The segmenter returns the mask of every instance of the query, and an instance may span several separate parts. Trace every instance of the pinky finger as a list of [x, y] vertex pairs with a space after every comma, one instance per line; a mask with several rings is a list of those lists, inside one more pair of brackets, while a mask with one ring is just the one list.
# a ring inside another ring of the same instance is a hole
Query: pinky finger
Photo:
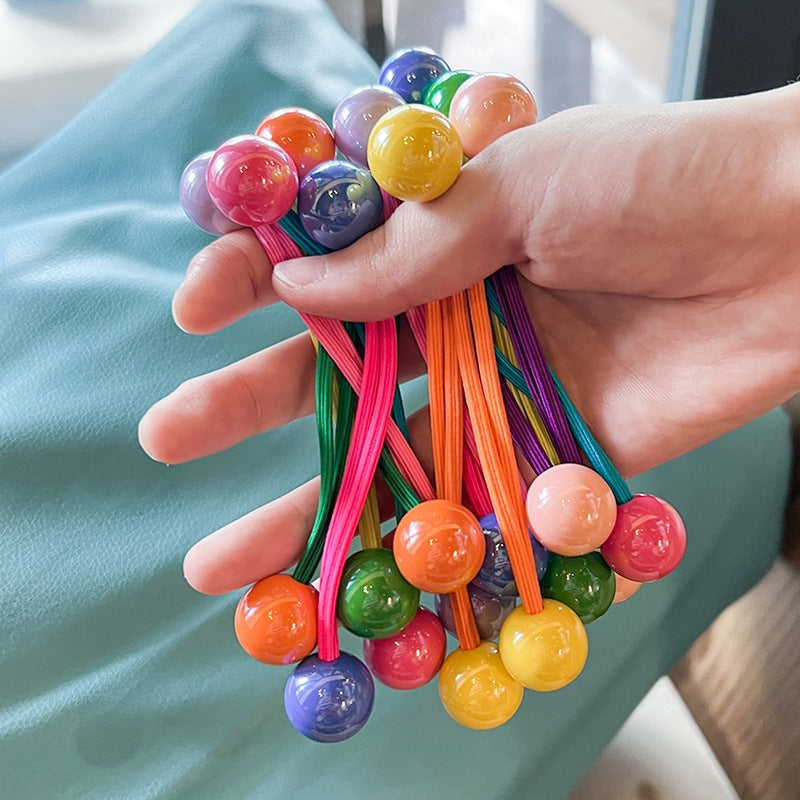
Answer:
[[196, 591], [211, 595], [223, 594], [253, 583], [262, 578], [285, 570], [297, 562], [303, 551], [315, 518], [319, 494], [319, 478], [315, 478], [288, 493], [232, 522], [198, 542], [186, 554], [183, 567], [186, 580]]

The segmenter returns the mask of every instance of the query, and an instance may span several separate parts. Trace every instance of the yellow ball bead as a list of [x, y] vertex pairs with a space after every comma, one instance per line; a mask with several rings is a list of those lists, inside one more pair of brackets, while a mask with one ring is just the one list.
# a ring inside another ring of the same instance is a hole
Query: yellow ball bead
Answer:
[[484, 641], [476, 648], [469, 650], [456, 649], [445, 660], [439, 672], [438, 684], [440, 698], [446, 711], [456, 722], [471, 729], [484, 730], [498, 727], [510, 719], [518, 709], [523, 697], [523, 687], [509, 675], [499, 655], [497, 645], [493, 642]]
[[509, 616], [503, 625], [498, 641], [500, 655], [509, 674], [527, 688], [539, 691], [552, 691], [563, 687], [576, 678], [582, 670], [588, 654], [588, 638], [583, 624], [577, 614], [568, 607], [553, 599], [545, 599], [543, 612], [530, 615], [521, 607], [517, 607]]
[[411, 104], [397, 107], [384, 114], [372, 129], [367, 146], [368, 165], [374, 179], [388, 194], [405, 201], [425, 202], [440, 196], [454, 183], [461, 169], [463, 154], [460, 139], [453, 125], [445, 115], [426, 106]]

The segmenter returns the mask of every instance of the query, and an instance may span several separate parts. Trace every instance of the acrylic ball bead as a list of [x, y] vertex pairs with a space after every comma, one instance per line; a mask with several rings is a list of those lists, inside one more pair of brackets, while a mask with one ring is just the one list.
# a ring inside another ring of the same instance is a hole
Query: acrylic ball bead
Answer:
[[428, 106], [437, 110], [446, 115], [448, 114], [453, 97], [458, 88], [469, 78], [475, 77], [478, 73], [467, 70], [457, 70], [444, 73], [427, 86], [423, 98], [423, 103]]
[[383, 219], [383, 199], [378, 185], [367, 170], [345, 161], [331, 160], [314, 167], [301, 182], [297, 198], [297, 212], [304, 230], [316, 242], [331, 250], [337, 250], [346, 247], [381, 224]]
[[[500, 597], [517, 597], [518, 592], [511, 564], [505, 543], [499, 530], [499, 524], [494, 513], [481, 518], [480, 523], [484, 532], [486, 548], [484, 559], [480, 570], [473, 580], [472, 585], [485, 592]], [[540, 580], [547, 568], [549, 554], [542, 544], [528, 531], [533, 552], [537, 575]]]
[[611, 533], [601, 547], [601, 554], [615, 572], [633, 581], [642, 582], [657, 580], [670, 573], [680, 563], [686, 548], [686, 531], [681, 517], [669, 503], [652, 495], [640, 494], [619, 506], [616, 522]]
[[214, 203], [221, 211], [238, 224], [252, 227], [275, 222], [287, 213], [294, 203], [298, 187], [297, 171], [293, 162], [287, 153], [275, 143], [254, 135], [243, 135], [229, 140], [216, 150], [209, 163], [207, 173], [207, 184], [209, 193]]
[[374, 682], [368, 669], [357, 657], [342, 651], [338, 658], [332, 661], [323, 661], [316, 655], [309, 656], [299, 664], [287, 681], [284, 692], [284, 705], [288, 718], [295, 729], [308, 738], [318, 742], [339, 742], [356, 734], [368, 720], [374, 704]]
[[[495, 640], [498, 636], [503, 623], [516, 605], [516, 597], [499, 597], [485, 592], [470, 584], [467, 588], [479, 636], [483, 640]], [[435, 611], [447, 631], [455, 635], [457, 631], [453, 611], [451, 595], [435, 595]]]
[[363, 648], [364, 660], [376, 679], [385, 685], [398, 690], [408, 690], [417, 688], [429, 682], [438, 672], [444, 660], [446, 651], [446, 635], [440, 619], [432, 611], [420, 606], [414, 617], [402, 630], [384, 639], [369, 639], [364, 641]]
[[455, 649], [445, 660], [439, 673], [438, 688], [441, 701], [448, 714], [458, 723], [468, 728], [479, 730], [486, 730], [498, 727], [508, 721], [517, 711], [521, 703], [524, 691], [523, 686], [510, 675], [504, 665], [494, 642], [481, 642], [476, 648], [468, 650]]
[[358, 636], [373, 638], [383, 638], [395, 634], [404, 628], [414, 616], [419, 605], [420, 591], [406, 580], [400, 572], [390, 551], [383, 549], [368, 549], [352, 553], [346, 561], [340, 582], [337, 606], [337, 614], [343, 625]]
[[526, 500], [526, 507], [530, 524], [537, 539], [551, 552], [569, 556], [582, 555], [598, 548], [608, 537], [614, 525], [617, 514], [616, 500], [610, 487], [596, 471], [579, 464], [565, 463], [551, 467], [536, 477], [529, 488]]
[[312, 651], [316, 644], [318, 595], [314, 589], [284, 574], [277, 574], [258, 581], [243, 595], [237, 606], [234, 617], [234, 627], [237, 638], [245, 651], [256, 660], [273, 665], [283, 665], [298, 662]]
[[333, 134], [336, 146], [345, 158], [363, 167], [367, 168], [367, 144], [372, 130], [379, 119], [391, 109], [404, 105], [405, 101], [394, 91], [385, 86], [373, 85], [358, 88], [346, 95], [338, 104], [333, 115]]
[[641, 582], [633, 581], [615, 573], [615, 592], [613, 600], [613, 604], [623, 602], [635, 594], [641, 587]]
[[427, 202], [446, 192], [458, 177], [463, 159], [461, 144], [455, 129], [446, 116], [426, 106], [413, 104], [399, 107], [388, 112], [376, 123], [370, 135], [367, 150], [369, 168], [378, 185], [389, 194], [401, 200], [419, 202]]
[[585, 625], [595, 620], [604, 614], [612, 604], [615, 595], [616, 583], [614, 573], [597, 551], [577, 556], [551, 555], [547, 571], [541, 581], [542, 595], [562, 602], [574, 611]]
[[222, 213], [213, 202], [207, 188], [206, 177], [208, 164], [213, 154], [213, 150], [196, 156], [186, 167], [183, 172], [179, 184], [179, 193], [181, 205], [188, 218], [204, 231], [214, 235], [223, 235], [241, 227]]
[[423, 47], [402, 49], [388, 57], [382, 64], [379, 76], [379, 83], [393, 90], [407, 103], [420, 103], [427, 86], [444, 73], [450, 70], [445, 60], [431, 49]]
[[265, 117], [257, 128], [256, 134], [278, 144], [290, 157], [294, 163], [300, 180], [315, 166], [335, 157], [335, 146], [333, 134], [323, 119], [312, 112], [301, 108], [289, 107], [274, 111]]
[[398, 523], [393, 540], [393, 549], [396, 562], [401, 572], [409, 582], [423, 591], [438, 594], [448, 593], [469, 583], [479, 570], [483, 560], [485, 546], [483, 532], [476, 517], [465, 506], [446, 500], [438, 499], [420, 503], [405, 514]]
[[501, 73], [485, 73], [466, 80], [456, 91], [450, 105], [449, 116], [460, 136], [465, 155], [471, 158], [501, 136], [516, 129], [534, 124], [537, 119], [537, 107], [532, 94], [522, 82], [512, 76]]
[[578, 676], [584, 667], [588, 653], [588, 640], [584, 625], [576, 614], [567, 606], [553, 599], [543, 599], [543, 611], [528, 615], [522, 607], [518, 607], [510, 614], [501, 631], [498, 644], [503, 663], [511, 676], [527, 688], [541, 692], [557, 690], [568, 684]]

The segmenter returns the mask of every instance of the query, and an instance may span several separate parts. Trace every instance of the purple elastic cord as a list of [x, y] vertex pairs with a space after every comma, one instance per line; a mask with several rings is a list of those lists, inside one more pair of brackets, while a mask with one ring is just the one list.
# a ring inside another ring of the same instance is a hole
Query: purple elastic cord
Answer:
[[501, 306], [513, 348], [521, 370], [538, 410], [551, 433], [556, 450], [561, 461], [580, 463], [582, 458], [559, 400], [558, 393], [522, 297], [514, 267], [506, 266], [490, 278]]
[[530, 426], [522, 410], [517, 403], [508, 384], [504, 380], [501, 386], [508, 419], [509, 427], [513, 443], [533, 469], [539, 475], [551, 466], [550, 461], [536, 436]]

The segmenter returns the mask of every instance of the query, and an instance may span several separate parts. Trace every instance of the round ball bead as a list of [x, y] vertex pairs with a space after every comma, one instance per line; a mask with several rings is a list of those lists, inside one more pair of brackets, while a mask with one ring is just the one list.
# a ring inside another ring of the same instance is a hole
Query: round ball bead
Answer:
[[420, 591], [406, 580], [397, 567], [392, 552], [384, 549], [367, 549], [352, 554], [346, 561], [340, 582], [337, 607], [338, 618], [347, 629], [359, 636], [379, 639], [398, 633], [413, 619], [419, 605]]
[[389, 194], [401, 200], [420, 202], [432, 200], [447, 191], [458, 177], [463, 159], [461, 144], [455, 129], [446, 116], [428, 107], [414, 104], [398, 107], [386, 113], [375, 125], [368, 140], [367, 154], [370, 171], [378, 184]]
[[457, 70], [444, 73], [427, 86], [423, 98], [423, 103], [447, 115], [456, 91], [469, 78], [475, 77], [478, 73], [467, 70]]
[[287, 213], [294, 203], [298, 187], [298, 176], [293, 162], [287, 153], [275, 143], [254, 135], [244, 135], [229, 140], [216, 150], [209, 163], [207, 173], [207, 184], [209, 193], [216, 206], [226, 215], [238, 224], [252, 227], [275, 222]]
[[553, 599], [543, 599], [544, 611], [530, 615], [521, 607], [517, 607], [509, 616], [502, 628], [498, 644], [503, 662], [510, 675], [526, 687], [538, 691], [552, 691], [563, 687], [576, 678], [584, 667], [588, 653], [588, 640], [584, 625], [576, 614], [567, 606]]
[[467, 585], [479, 570], [483, 560], [485, 546], [483, 532], [476, 517], [465, 506], [445, 500], [438, 499], [423, 502], [408, 511], [399, 521], [393, 540], [393, 549], [396, 562], [401, 572], [409, 582], [423, 591], [439, 594], [444, 594]]
[[183, 172], [179, 184], [179, 195], [182, 208], [191, 221], [206, 232], [215, 235], [222, 235], [242, 227], [234, 222], [222, 213], [213, 202], [207, 188], [206, 177], [208, 164], [213, 154], [213, 150], [196, 156], [186, 167]]
[[336, 145], [344, 157], [363, 167], [367, 168], [367, 144], [372, 130], [377, 122], [385, 113], [404, 104], [404, 100], [395, 92], [387, 87], [378, 85], [372, 85], [358, 88], [349, 93], [340, 101], [333, 114], [333, 134]]
[[614, 604], [622, 602], [634, 595], [641, 587], [641, 582], [633, 581], [620, 575], [615, 572], [615, 592], [613, 600]]
[[579, 464], [565, 463], [549, 468], [535, 478], [528, 490], [526, 505], [529, 520], [535, 536], [550, 552], [569, 556], [582, 555], [598, 548], [608, 537], [614, 525], [617, 514], [617, 505], [612, 491], [605, 481], [596, 471]]
[[570, 556], [552, 555], [546, 572], [541, 581], [541, 591], [544, 596], [562, 602], [574, 611], [585, 625], [597, 619], [607, 611], [614, 599], [616, 586], [615, 575], [597, 551], [578, 556]]
[[531, 93], [523, 83], [512, 76], [500, 73], [485, 73], [466, 80], [456, 91], [450, 105], [449, 116], [460, 136], [464, 153], [471, 158], [501, 136], [513, 130], [533, 124], [537, 121], [537, 106]]
[[277, 574], [258, 581], [241, 598], [234, 615], [234, 627], [237, 638], [245, 651], [258, 661], [275, 665], [295, 663], [308, 655], [316, 645], [318, 593], [311, 587], [297, 581], [287, 574]]
[[407, 103], [421, 103], [426, 87], [442, 74], [450, 70], [444, 59], [429, 48], [417, 47], [400, 50], [388, 57], [382, 64], [379, 76], [379, 83], [393, 90]]
[[368, 669], [358, 658], [342, 651], [338, 658], [331, 662], [323, 661], [316, 655], [309, 656], [300, 663], [287, 681], [284, 692], [284, 705], [288, 718], [295, 729], [308, 738], [318, 742], [339, 742], [352, 736], [362, 728], [370, 716], [374, 701], [374, 682]]
[[[471, 583], [476, 587], [486, 593], [501, 597], [517, 597], [518, 592], [506, 546], [501, 535], [496, 515], [490, 514], [481, 519], [480, 523], [484, 532], [486, 549], [483, 563], [480, 570]], [[539, 541], [529, 531], [538, 579], [542, 577], [547, 568], [549, 553]]]
[[[499, 597], [485, 592], [470, 584], [467, 588], [475, 620], [479, 635], [482, 640], [495, 640], [498, 636], [503, 623], [516, 605], [516, 598], [512, 596], [508, 597]], [[436, 612], [446, 630], [455, 635], [457, 634], [452, 606], [451, 595], [436, 595], [435, 602]]]
[[441, 701], [446, 711], [456, 722], [471, 729], [484, 730], [495, 728], [505, 723], [515, 714], [521, 703], [524, 691], [523, 686], [508, 673], [499, 655], [497, 645], [493, 642], [481, 642], [476, 648], [469, 650], [455, 649], [445, 660], [439, 673], [438, 688]]
[[686, 532], [684, 524], [676, 510], [667, 502], [652, 495], [641, 494], [635, 496], [628, 502], [619, 506], [615, 525], [601, 548], [602, 555], [615, 572], [633, 581], [642, 582], [657, 580], [670, 573], [680, 563], [686, 548]]
[[333, 134], [323, 119], [312, 112], [301, 108], [289, 107], [274, 111], [265, 117], [257, 128], [257, 135], [272, 141], [279, 145], [290, 157], [295, 165], [299, 181], [315, 166], [335, 157], [335, 146]]
[[384, 639], [369, 639], [364, 641], [363, 648], [364, 660], [374, 676], [382, 683], [394, 689], [403, 690], [415, 689], [429, 682], [438, 672], [444, 660], [446, 649], [446, 634], [438, 617], [428, 609], [420, 606], [410, 623], [399, 632]]
[[336, 160], [331, 160], [314, 167], [301, 182], [297, 198], [297, 211], [303, 228], [313, 240], [331, 250], [337, 250], [348, 246], [365, 234], [379, 226], [383, 218], [383, 201], [379, 187], [368, 171], [352, 163]]

